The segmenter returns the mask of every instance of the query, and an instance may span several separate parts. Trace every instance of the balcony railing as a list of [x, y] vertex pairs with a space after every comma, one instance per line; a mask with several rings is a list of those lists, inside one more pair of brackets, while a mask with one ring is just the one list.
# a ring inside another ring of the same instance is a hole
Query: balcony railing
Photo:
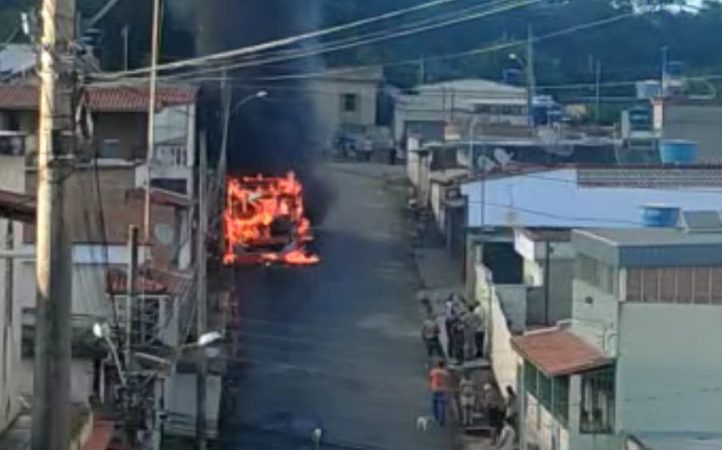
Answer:
[[187, 154], [188, 150], [186, 146], [181, 144], [156, 144], [154, 155], [154, 163], [160, 166], [167, 167], [182, 167], [187, 166], [188, 160]]

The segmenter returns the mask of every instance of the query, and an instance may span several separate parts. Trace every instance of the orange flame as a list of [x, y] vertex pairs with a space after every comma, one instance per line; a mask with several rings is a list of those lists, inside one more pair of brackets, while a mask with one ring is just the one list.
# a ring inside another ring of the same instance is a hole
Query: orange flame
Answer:
[[[303, 187], [292, 171], [284, 177], [266, 177], [259, 175], [229, 180], [227, 188], [227, 203], [224, 215], [226, 250], [223, 260], [225, 265], [263, 263], [280, 263], [292, 265], [312, 265], [320, 262], [320, 258], [307, 252], [304, 245], [313, 240], [310, 221], [306, 218], [303, 201]], [[282, 250], [269, 251], [269, 248], [282, 248]]]

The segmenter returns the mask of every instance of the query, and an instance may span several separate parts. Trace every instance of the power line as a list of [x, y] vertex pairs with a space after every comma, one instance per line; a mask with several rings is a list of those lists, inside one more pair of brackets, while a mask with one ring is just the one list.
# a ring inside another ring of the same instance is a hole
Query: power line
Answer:
[[[165, 64], [157, 66], [157, 70], [161, 71], [179, 69], [190, 66], [195, 66], [216, 61], [247, 55], [290, 45], [300, 42], [362, 27], [374, 23], [387, 20], [407, 14], [433, 8], [443, 4], [454, 2], [456, 0], [433, 0], [428, 2], [410, 7], [396, 10], [340, 25], [263, 43], [231, 50]], [[104, 78], [113, 79], [149, 73], [151, 68], [144, 68], [127, 71], [105, 74]]]
[[[259, 66], [330, 53], [408, 36], [429, 31], [494, 15], [538, 3], [544, 0], [497, 0], [483, 5], [488, 9], [490, 5], [494, 8], [441, 21], [427, 25], [409, 29], [389, 32], [379, 36], [375, 36], [365, 39], [356, 39], [344, 44], [331, 43], [306, 50], [301, 50], [294, 54], [287, 56], [268, 57], [264, 59], [236, 62], [229, 62], [215, 67], [195, 69], [193, 71], [158, 77], [165, 80], [183, 79], [205, 73], [213, 73], [230, 70], [254, 68]], [[96, 78], [103, 79], [106, 75], [100, 75]], [[372, 65], [371, 68], [379, 65]]]
[[[395, 31], [379, 36], [356, 40], [348, 43], [326, 45], [300, 52], [294, 55], [273, 57], [247, 62], [241, 62], [223, 66], [219, 68], [213, 68], [197, 70], [190, 74], [211, 73], [219, 71], [254, 68], [264, 65], [282, 62], [345, 50], [409, 36], [483, 18], [538, 3], [544, 0], [503, 0], [498, 2], [496, 8], [465, 15], [410, 29]], [[185, 73], [176, 76], [183, 77], [189, 75]]]
[[[275, 81], [314, 78], [345, 74], [380, 66], [389, 67], [417, 64], [421, 61], [440, 61], [480, 55], [513, 48], [527, 44], [527, 39], [501, 43], [482, 48], [453, 53], [412, 58], [401, 60], [381, 61], [373, 64], [359, 65], [347, 68], [326, 70], [311, 73], [291, 74], [250, 78], [251, 81]], [[638, 15], [637, 13], [625, 13], [571, 27], [546, 34], [533, 37], [532, 42], [536, 43], [581, 31], [616, 22]]]

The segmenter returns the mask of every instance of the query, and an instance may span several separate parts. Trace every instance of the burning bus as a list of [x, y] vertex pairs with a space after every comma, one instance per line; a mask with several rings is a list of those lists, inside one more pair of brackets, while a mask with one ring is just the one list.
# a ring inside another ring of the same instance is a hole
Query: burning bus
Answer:
[[249, 177], [233, 178], [228, 181], [226, 207], [224, 212], [225, 246], [224, 265], [282, 264], [289, 265], [313, 265], [319, 262], [318, 256], [309, 252], [307, 246], [313, 239], [311, 225], [305, 213], [303, 197], [303, 186], [292, 171], [284, 177], [268, 177], [260, 175]]

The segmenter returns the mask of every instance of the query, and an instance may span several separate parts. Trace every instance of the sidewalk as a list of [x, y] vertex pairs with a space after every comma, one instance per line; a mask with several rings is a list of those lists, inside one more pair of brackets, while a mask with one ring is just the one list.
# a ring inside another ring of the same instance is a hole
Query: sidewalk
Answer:
[[[432, 248], [415, 248], [413, 254], [419, 273], [422, 288], [417, 294], [417, 299], [427, 298], [430, 302], [434, 315], [439, 318], [440, 336], [441, 345], [448, 356], [448, 339], [443, 321], [445, 310], [444, 302], [452, 294], [464, 294], [464, 285], [460, 275], [458, 263], [451, 258], [443, 247], [434, 247]], [[480, 386], [489, 381], [490, 372], [485, 371], [489, 365], [487, 360], [474, 360], [466, 363], [459, 367], [452, 366], [452, 369], [471, 370], [480, 369], [473, 374], [475, 385]], [[473, 436], [460, 431], [459, 440], [462, 450], [490, 450], [494, 448], [487, 438]]]

